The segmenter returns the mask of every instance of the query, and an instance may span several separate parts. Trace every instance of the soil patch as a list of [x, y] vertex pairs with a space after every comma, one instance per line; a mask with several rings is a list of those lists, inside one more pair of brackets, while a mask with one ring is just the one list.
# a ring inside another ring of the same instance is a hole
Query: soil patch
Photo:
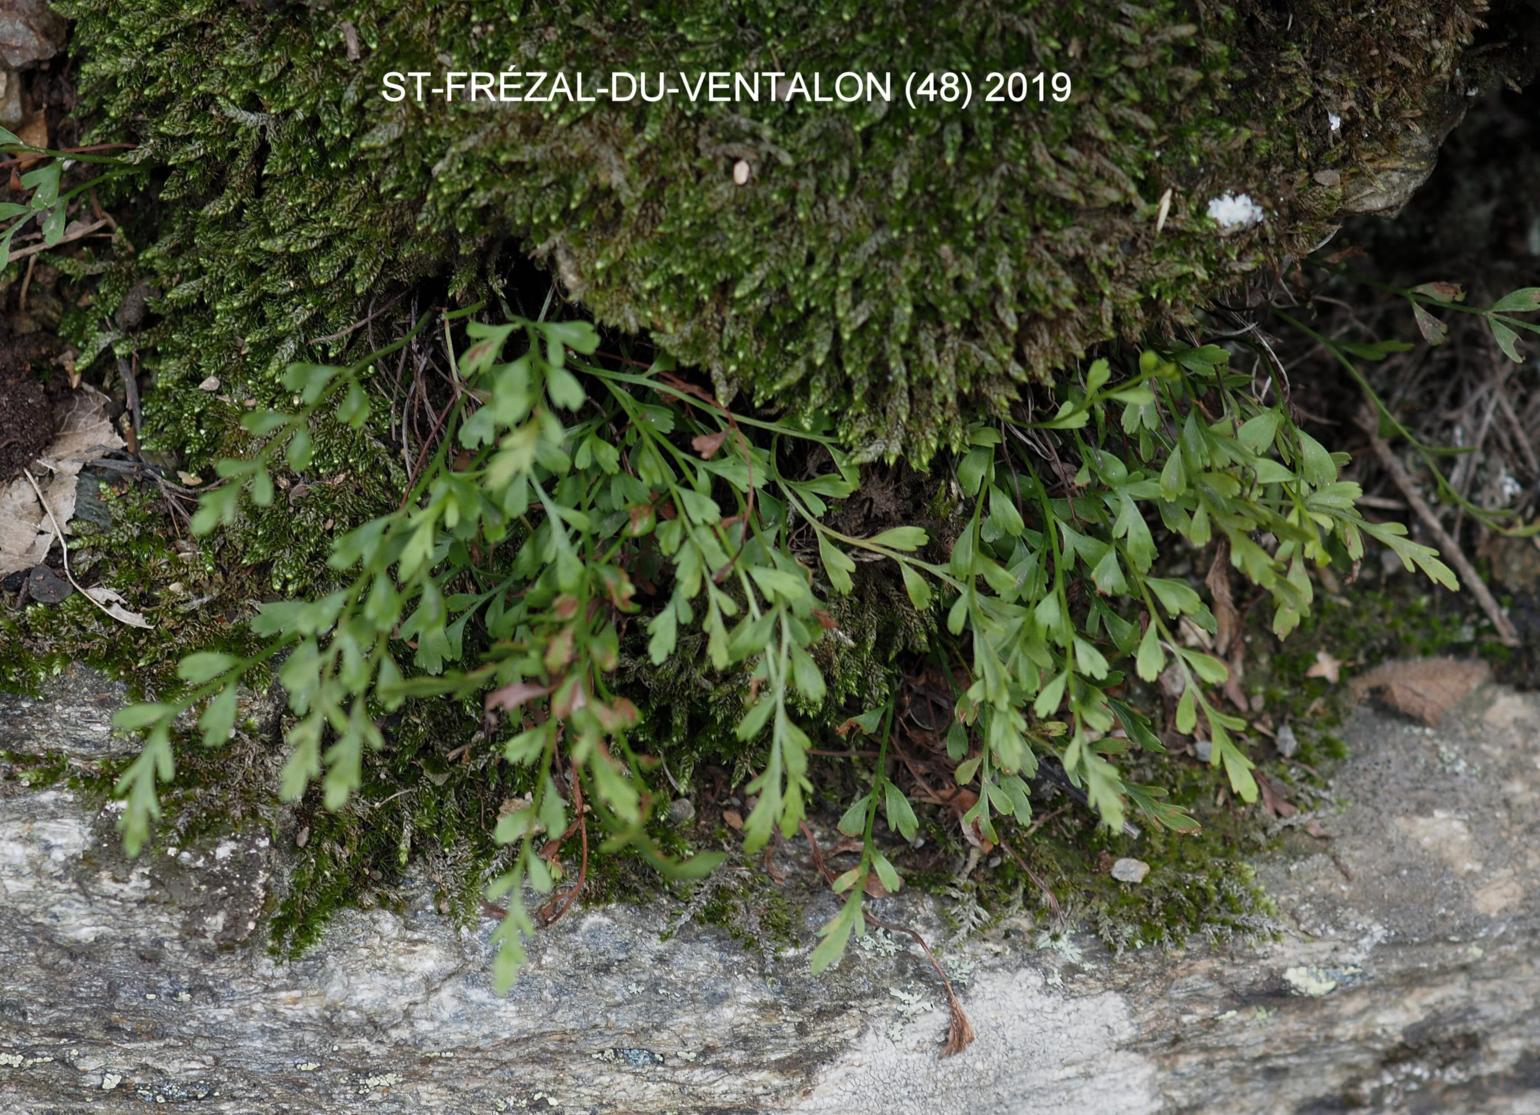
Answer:
[[0, 484], [16, 475], [49, 445], [58, 425], [58, 417], [43, 384], [35, 377], [13, 373], [0, 369]]

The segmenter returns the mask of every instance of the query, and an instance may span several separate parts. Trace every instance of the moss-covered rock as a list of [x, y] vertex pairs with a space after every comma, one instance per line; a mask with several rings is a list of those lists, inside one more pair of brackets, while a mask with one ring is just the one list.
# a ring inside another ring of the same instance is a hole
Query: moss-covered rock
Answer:
[[[1145, 3], [904, 4], [901, 10], [845, 2], [617, 5], [570, 2], [528, 7], [472, 0], [231, 4], [216, 0], [69, 0], [86, 104], [100, 136], [142, 142], [142, 159], [166, 166], [157, 229], [142, 256], [172, 311], [137, 344], [162, 381], [198, 383], [212, 368], [249, 383], [365, 314], [371, 294], [431, 275], [451, 275], [461, 291], [498, 276], [497, 245], [512, 242], [548, 263], [601, 320], [639, 331], [769, 408], [838, 413], [849, 438], [874, 454], [924, 457], [957, 440], [966, 415], [1001, 409], [1099, 341], [1181, 321], [1239, 275], [1313, 245], [1340, 215], [1356, 181], [1397, 162], [1399, 146], [1480, 78], [1470, 50], [1485, 5], [1478, 0], [1411, 5]], [[386, 71], [507, 68], [553, 71], [893, 71], [898, 103], [621, 104], [388, 104], [380, 90]], [[1068, 72], [1075, 86], [1069, 103], [906, 107], [901, 90], [906, 72], [968, 71], [981, 98], [988, 71]], [[168, 392], [151, 411], [161, 442], [206, 452], [221, 429], [208, 399], [181, 413]], [[1259, 227], [1223, 238], [1205, 214], [1210, 198], [1246, 191], [1267, 214]]]

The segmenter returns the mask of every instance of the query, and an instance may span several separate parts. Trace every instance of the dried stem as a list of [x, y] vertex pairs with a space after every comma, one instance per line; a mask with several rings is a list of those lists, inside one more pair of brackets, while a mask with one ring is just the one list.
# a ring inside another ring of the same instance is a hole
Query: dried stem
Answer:
[[1360, 417], [1360, 422], [1378, 459], [1409, 505], [1435, 538], [1444, 557], [1459, 573], [1463, 581], [1493, 624], [1500, 640], [1504, 645], [1515, 646], [1521, 642], [1518, 632], [1456, 540], [1445, 528], [1419, 491], [1413, 479], [1379, 433], [1374, 415], [1368, 414]]
[[[881, 928], [909, 936], [922, 950], [943, 985], [950, 1015], [946, 1042], [942, 1050], [942, 1056], [950, 1056], [960, 1052], [973, 1042], [976, 1036], [953, 985], [922, 935], [910, 927], [885, 920], [866, 910], [862, 917]], [[833, 884], [834, 876], [823, 857], [815, 836], [806, 822], [801, 822], [800, 828], [809, 845], [814, 867], [829, 885]]]
[[44, 511], [61, 546], [64, 572], [71, 585], [95, 607], [116, 622], [124, 623], [123, 620], [89, 593], [76, 579], [70, 567], [68, 547], [63, 531], [40, 487], [29, 470], [24, 468], [21, 473], [27, 479]]

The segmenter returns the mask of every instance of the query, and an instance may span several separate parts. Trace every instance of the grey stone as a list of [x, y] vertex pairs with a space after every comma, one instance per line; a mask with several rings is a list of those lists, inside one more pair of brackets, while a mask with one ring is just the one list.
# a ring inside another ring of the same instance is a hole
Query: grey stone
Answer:
[[94, 670], [76, 665], [43, 680], [40, 695], [34, 698], [0, 690], [0, 751], [17, 751], [32, 754], [61, 753], [71, 758], [90, 760], [132, 753], [138, 746], [131, 740], [112, 734], [111, 717], [126, 701], [126, 687]]
[[1121, 857], [1114, 862], [1110, 871], [1111, 876], [1118, 881], [1131, 884], [1137, 884], [1143, 881], [1150, 869], [1149, 864], [1141, 860], [1129, 857]]
[[682, 825], [687, 824], [694, 819], [696, 812], [693, 802], [689, 798], [681, 797], [670, 802], [667, 812], [667, 817], [671, 824]]
[[13, 70], [54, 56], [62, 46], [67, 26], [65, 20], [51, 12], [45, 0], [0, 0], [0, 63]]
[[0, 64], [0, 127], [15, 129], [24, 121], [24, 111], [21, 98], [21, 76]]
[[[820, 978], [808, 973], [806, 948], [758, 953], [688, 919], [689, 905], [665, 896], [652, 906], [580, 909], [535, 938], [526, 974], [506, 998], [489, 987], [490, 921], [462, 930], [435, 913], [426, 884], [404, 910], [346, 913], [301, 960], [280, 963], [263, 948], [263, 919], [284, 880], [282, 856], [261, 833], [240, 833], [129, 863], [114, 850], [113, 815], [61, 790], [31, 791], [0, 781], [0, 1110], [139, 1112], [147, 1104], [194, 1103], [205, 1112], [783, 1111], [796, 1112], [1263, 1112], [1372, 1111], [1540, 1112], [1540, 966], [1534, 945], [1540, 921], [1540, 699], [1486, 687], [1435, 732], [1364, 710], [1345, 729], [1353, 751], [1335, 784], [1345, 808], [1321, 813], [1325, 841], [1296, 830], [1257, 869], [1280, 910], [1276, 940], [1110, 957], [1088, 941], [1047, 939], [1028, 921], [1009, 922], [993, 936], [948, 945], [936, 908], [906, 893], [882, 901], [882, 916], [911, 923], [936, 943], [979, 1037], [958, 1057], [939, 1057], [947, 1016], [930, 967], [906, 939], [877, 931]], [[26, 711], [27, 723], [63, 741], [99, 703], [100, 681], [80, 673], [84, 696], [55, 690], [59, 712]], [[1440, 763], [1440, 753], [1464, 753], [1482, 778], [1451, 778]], [[803, 945], [836, 904], [824, 895], [809, 910]]]
[[46, 604], [56, 604], [69, 597], [74, 591], [70, 581], [61, 573], [46, 565], [37, 565], [30, 571], [27, 581], [27, 596], [33, 601]]

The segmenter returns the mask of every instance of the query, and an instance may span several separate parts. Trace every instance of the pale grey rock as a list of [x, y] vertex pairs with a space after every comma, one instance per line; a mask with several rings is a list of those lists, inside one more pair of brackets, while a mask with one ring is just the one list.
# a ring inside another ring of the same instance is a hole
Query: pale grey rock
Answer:
[[63, 19], [51, 12], [45, 0], [0, 0], [0, 63], [14, 70], [38, 61], [47, 60], [57, 53], [63, 43], [67, 26]]
[[[282, 856], [261, 833], [238, 834], [128, 863], [115, 851], [112, 815], [63, 790], [34, 791], [0, 780], [0, 1111], [127, 1112], [186, 1103], [203, 1112], [734, 1112], [1399, 1112], [1540, 1112], [1540, 753], [1540, 700], [1486, 687], [1434, 733], [1368, 710], [1346, 729], [1355, 754], [1337, 778], [1344, 809], [1319, 813], [1327, 841], [1290, 829], [1284, 847], [1258, 867], [1280, 910], [1278, 937], [1248, 945], [1110, 956], [1083, 940], [1037, 949], [1037, 926], [1012, 923], [995, 936], [940, 950], [979, 1036], [960, 1056], [939, 1057], [947, 1016], [932, 972], [906, 940], [878, 932], [822, 978], [809, 975], [806, 950], [756, 953], [688, 920], [686, 903], [580, 910], [535, 939], [526, 975], [505, 998], [491, 991], [487, 923], [461, 930], [434, 912], [426, 885], [404, 912], [350, 912], [301, 960], [281, 963], [264, 950], [263, 921], [283, 883]], [[68, 743], [100, 705], [96, 680], [77, 674], [86, 695], [54, 692], [55, 712], [25, 705], [26, 722]], [[946, 932], [924, 902], [900, 894], [882, 907], [942, 944]], [[1482, 777], [1451, 777], [1441, 754], [1461, 753]], [[835, 905], [822, 897], [808, 911], [805, 940]]]
[[0, 64], [0, 126], [13, 130], [21, 125], [24, 119], [24, 111], [21, 99], [21, 75]]
[[1149, 864], [1141, 860], [1130, 857], [1121, 857], [1114, 862], [1110, 871], [1111, 876], [1118, 881], [1130, 884], [1137, 884], [1143, 881], [1150, 869]]
[[73, 760], [95, 760], [132, 753], [138, 746], [131, 740], [112, 734], [111, 719], [115, 711], [127, 702], [126, 687], [89, 668], [76, 665], [43, 680], [40, 694], [34, 697], [0, 691], [0, 750], [34, 754], [62, 754]]

